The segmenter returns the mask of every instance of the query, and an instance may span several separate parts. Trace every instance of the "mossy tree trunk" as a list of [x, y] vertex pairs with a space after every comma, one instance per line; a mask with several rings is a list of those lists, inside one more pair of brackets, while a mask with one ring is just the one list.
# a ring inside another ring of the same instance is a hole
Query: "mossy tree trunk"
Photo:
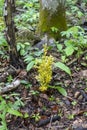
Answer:
[[[60, 32], [66, 30], [67, 28], [66, 20], [65, 9], [65, 1], [67, 0], [40, 0], [40, 14], [39, 25], [38, 29], [39, 27], [39, 32], [43, 34], [43, 33], [47, 33], [48, 35], [57, 39], [61, 37]], [[53, 27], [57, 28], [53, 30], [55, 31], [52, 31], [52, 27]]]

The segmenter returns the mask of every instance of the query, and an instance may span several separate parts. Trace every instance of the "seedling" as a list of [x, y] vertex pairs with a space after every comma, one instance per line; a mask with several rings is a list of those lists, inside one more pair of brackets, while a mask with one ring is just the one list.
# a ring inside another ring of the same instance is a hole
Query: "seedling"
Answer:
[[70, 120], [74, 119], [74, 114], [70, 114], [69, 116], [68, 114], [68, 119], [70, 119]]
[[7, 82], [11, 83], [13, 79], [12, 75], [9, 75], [7, 78]]
[[54, 101], [55, 99], [55, 98], [52, 94], [49, 98], [50, 101]]
[[76, 100], [75, 102], [74, 100], [71, 104], [74, 106], [77, 104]]
[[32, 117], [33, 118], [34, 118], [36, 122], [40, 120], [41, 117], [40, 116], [38, 112], [37, 114], [33, 114]]

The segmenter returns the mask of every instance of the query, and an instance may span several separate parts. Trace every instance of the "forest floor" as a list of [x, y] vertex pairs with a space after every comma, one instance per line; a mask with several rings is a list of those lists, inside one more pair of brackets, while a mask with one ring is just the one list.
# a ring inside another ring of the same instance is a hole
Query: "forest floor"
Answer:
[[[72, 76], [67, 75], [66, 73], [58, 69], [54, 69], [53, 72], [53, 78], [51, 84], [60, 86], [61, 84], [66, 90], [68, 95], [65, 97], [60, 94], [57, 90], [53, 89], [49, 89], [47, 92], [43, 93], [38, 93], [37, 90], [38, 84], [35, 78], [37, 73], [35, 69], [33, 69], [29, 72], [27, 74], [25, 70], [20, 70], [14, 71], [14, 69], [10, 66], [8, 61], [4, 61], [0, 58], [2, 65], [1, 63], [0, 71], [2, 67], [3, 68], [4, 68], [3, 72], [0, 72], [0, 76], [1, 80], [6, 81], [6, 77], [3, 76], [7, 73], [7, 72], [11, 72], [14, 78], [17, 79], [21, 79], [29, 81], [32, 85], [33, 86], [28, 89], [26, 89], [25, 84], [22, 84], [17, 87], [13, 92], [17, 93], [19, 94], [19, 98], [24, 102], [24, 106], [20, 107], [20, 112], [24, 113], [28, 112], [29, 116], [28, 118], [24, 118], [12, 116], [8, 116], [7, 121], [7, 123], [9, 130], [87, 130], [87, 62], [85, 58], [83, 57], [87, 55], [87, 51], [80, 59], [75, 59], [73, 55], [71, 61], [68, 62], [68, 66], [69, 66], [72, 72]], [[59, 60], [60, 58], [60, 54], [59, 56], [57, 51], [52, 51], [51, 53], [55, 58]], [[9, 101], [14, 102], [15, 100], [15, 96], [11, 96]], [[9, 93], [2, 95], [5, 97], [6, 95], [10, 95], [13, 93], [11, 92], [7, 92]], [[13, 69], [9, 71], [8, 71], [9, 69]], [[86, 129], [81, 129], [81, 128], [85, 128]], [[7, 70], [4, 69], [6, 68]]]
[[[2, 59], [0, 56], [0, 85], [3, 86], [7, 83], [9, 79], [9, 75], [12, 75], [13, 80], [21, 80], [25, 81], [24, 80], [29, 82], [30, 87], [27, 87], [27, 85], [23, 83], [19, 84], [15, 89], [10, 90], [5, 93], [2, 94], [8, 104], [9, 100], [10, 102], [15, 103], [16, 100], [20, 100], [22, 105], [21, 106], [19, 110], [22, 114], [28, 113], [29, 117], [23, 118], [24, 117], [19, 117], [8, 114], [6, 115], [6, 119], [7, 125], [9, 130], [87, 130], [87, 49], [80, 58], [76, 58], [75, 55], [72, 55], [67, 64], [70, 69], [72, 73], [72, 75], [70, 76], [64, 72], [57, 68], [53, 69], [53, 75], [51, 83], [51, 85], [55, 85], [62, 86], [67, 92], [67, 96], [64, 96], [59, 93], [56, 89], [49, 89], [45, 92], [44, 93], [38, 92], [38, 87], [39, 85], [36, 79], [37, 71], [34, 69], [32, 69], [28, 72], [26, 72], [26, 67], [23, 69], [17, 69], [9, 64], [9, 60], [7, 59]], [[57, 61], [60, 61], [60, 54], [55, 48], [49, 52]], [[87, 29], [87, 22], [84, 22], [86, 23], [82, 25], [85, 26], [86, 31]], [[14, 88], [14, 83], [13, 86]], [[10, 98], [5, 98], [8, 97]]]

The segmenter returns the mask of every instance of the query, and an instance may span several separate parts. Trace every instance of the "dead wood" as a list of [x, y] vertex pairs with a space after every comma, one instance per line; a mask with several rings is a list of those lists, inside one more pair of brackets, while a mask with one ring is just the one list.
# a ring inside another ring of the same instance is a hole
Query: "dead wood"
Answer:
[[0, 94], [2, 94], [12, 91], [18, 87], [20, 85], [21, 81], [18, 79], [14, 81], [10, 84], [2, 88], [0, 88]]

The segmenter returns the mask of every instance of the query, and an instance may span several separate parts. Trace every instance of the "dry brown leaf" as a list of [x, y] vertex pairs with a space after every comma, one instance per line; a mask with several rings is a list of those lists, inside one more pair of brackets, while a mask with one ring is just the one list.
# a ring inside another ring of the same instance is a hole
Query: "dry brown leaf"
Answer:
[[87, 78], [87, 70], [82, 70], [79, 74], [81, 77], [86, 78]]

